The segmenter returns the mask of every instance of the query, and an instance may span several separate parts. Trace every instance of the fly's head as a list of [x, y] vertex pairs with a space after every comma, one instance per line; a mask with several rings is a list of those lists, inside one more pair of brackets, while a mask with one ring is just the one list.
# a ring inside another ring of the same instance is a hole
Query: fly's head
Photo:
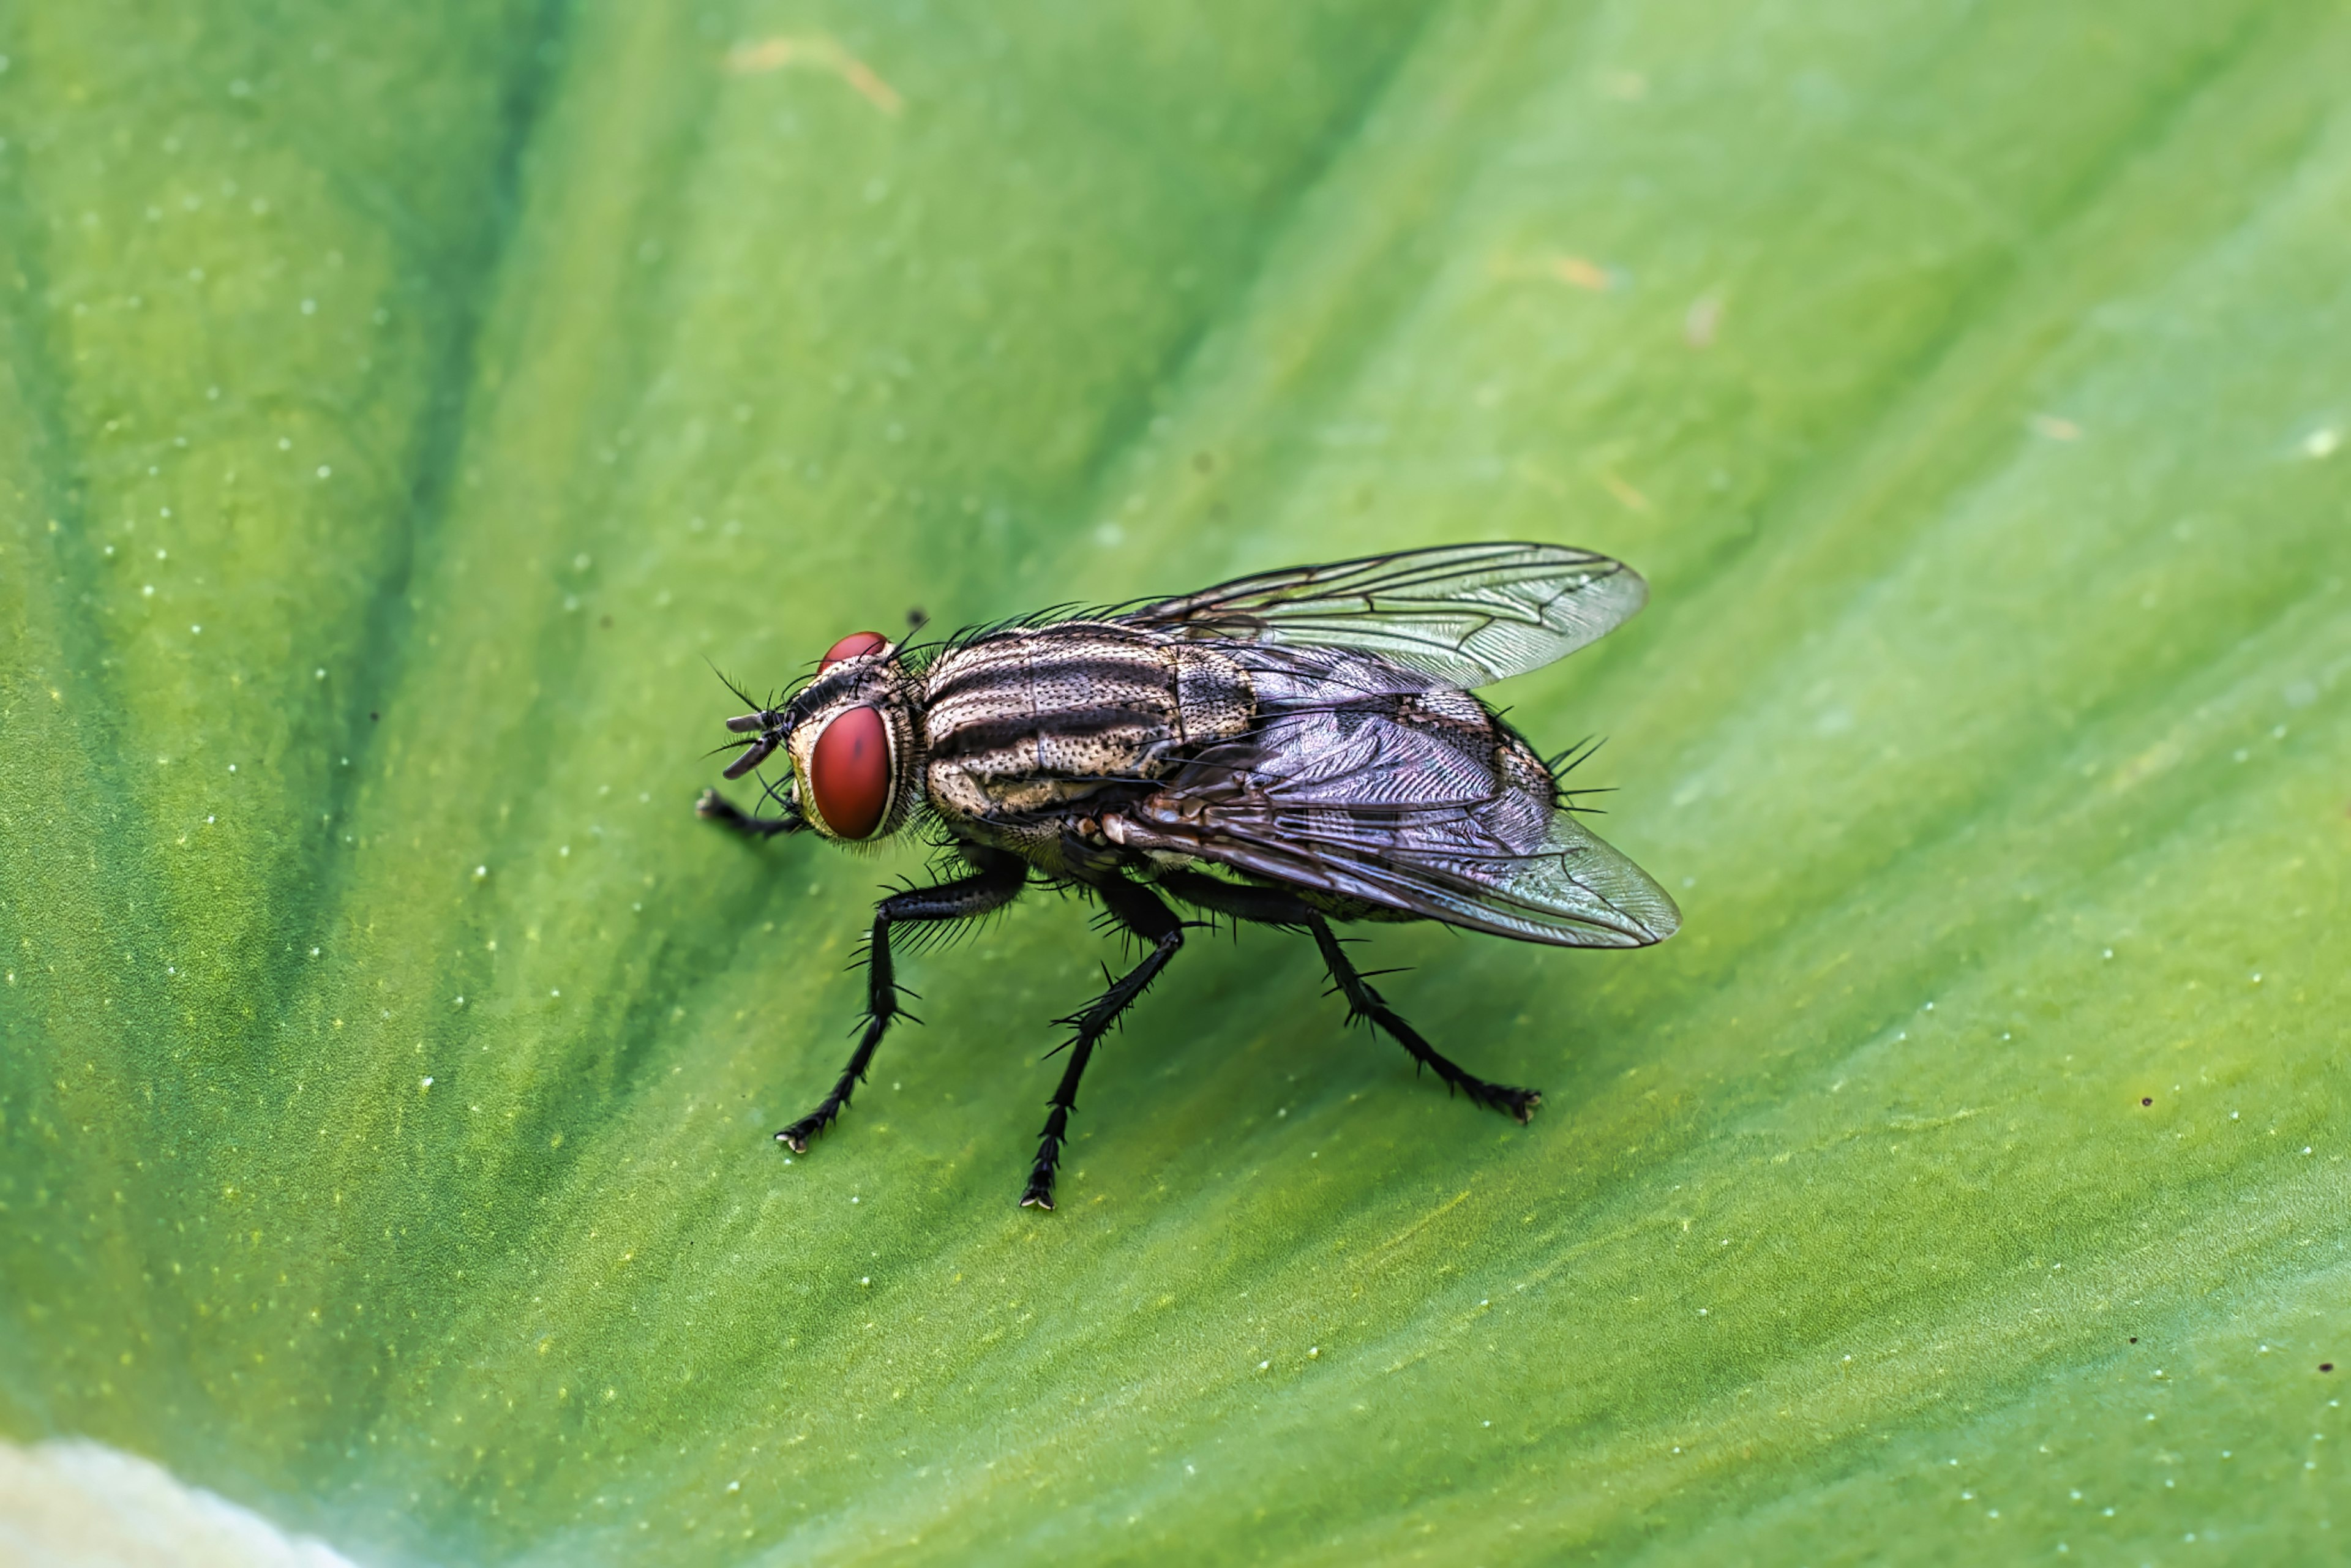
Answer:
[[729, 730], [754, 737], [725, 772], [726, 779], [739, 779], [781, 749], [789, 760], [793, 777], [781, 789], [771, 788], [793, 830], [810, 827], [828, 838], [852, 843], [878, 841], [904, 826], [919, 800], [919, 778], [915, 761], [917, 723], [907, 695], [910, 680], [897, 661], [897, 646], [877, 632], [863, 632], [841, 639], [823, 655], [817, 676], [780, 708], [768, 708], [726, 720]]

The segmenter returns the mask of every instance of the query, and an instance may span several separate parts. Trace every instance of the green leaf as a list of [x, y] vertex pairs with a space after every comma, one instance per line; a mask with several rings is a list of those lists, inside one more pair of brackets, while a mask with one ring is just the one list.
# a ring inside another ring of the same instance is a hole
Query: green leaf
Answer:
[[[2343, 911], [2351, 905], [2351, 19], [2336, 5], [222, 5], [161, 12], [93, 0], [0, 17], [0, 1427], [118, 1444], [367, 1557], [534, 1562], [1675, 1558], [1807, 1562], [2154, 1552], [2189, 1536], [2247, 1561], [2331, 1554], [2351, 1339]], [[691, 815], [731, 702], [709, 670], [778, 685], [841, 632], [1196, 587], [1237, 571], [1419, 543], [1513, 536], [1604, 549], [1651, 578], [1652, 609], [1591, 653], [1495, 693], [1541, 744], [1605, 733], [1606, 831], [1682, 899], [1685, 933], [1650, 952], [1567, 953], [1402, 927], [1364, 948], [1402, 1011], [1474, 1069], [1547, 1092], [1531, 1129], [1448, 1102], [1384, 1040], [1344, 1031], [1308, 945], [1270, 931], [1192, 945], [1092, 1070], [1058, 1213], [1012, 1206], [1057, 1064], [1039, 1060], [1119, 949], [1051, 897], [904, 966], [928, 1026], [893, 1037], [844, 1124], [796, 1162], [768, 1138], [839, 1071], [872, 884], [921, 862], [729, 840]]]

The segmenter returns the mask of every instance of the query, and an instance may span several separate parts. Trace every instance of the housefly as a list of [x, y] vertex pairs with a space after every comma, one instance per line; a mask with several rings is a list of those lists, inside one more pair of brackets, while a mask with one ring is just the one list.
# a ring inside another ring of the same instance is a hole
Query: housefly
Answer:
[[1500, 542], [1437, 548], [1268, 572], [1186, 595], [1086, 612], [1055, 612], [912, 647], [868, 631], [840, 639], [788, 701], [726, 721], [739, 752], [724, 775], [737, 779], [780, 752], [791, 776], [766, 791], [775, 815], [752, 815], [705, 791], [700, 813], [757, 838], [807, 831], [855, 845], [925, 831], [958, 875], [880, 900], [866, 952], [868, 999], [861, 1037], [830, 1094], [776, 1137], [799, 1153], [846, 1107], [902, 1006], [890, 946], [897, 927], [968, 920], [1004, 907], [1032, 884], [1078, 891], [1146, 949], [1137, 964], [1064, 1024], [1068, 1054], [1020, 1203], [1049, 1208], [1077, 1091], [1098, 1041], [1182, 946], [1188, 923], [1169, 906], [1311, 935], [1353, 1021], [1368, 1021], [1470, 1101], [1527, 1122], [1541, 1095], [1479, 1079], [1441, 1054], [1395, 1012], [1345, 954], [1333, 922], [1425, 920], [1550, 946], [1632, 947], [1672, 936], [1679, 912], [1656, 881], [1587, 829], [1555, 769], [1471, 691], [1573, 653], [1628, 619], [1646, 600], [1644, 580], [1615, 559], [1555, 545]]

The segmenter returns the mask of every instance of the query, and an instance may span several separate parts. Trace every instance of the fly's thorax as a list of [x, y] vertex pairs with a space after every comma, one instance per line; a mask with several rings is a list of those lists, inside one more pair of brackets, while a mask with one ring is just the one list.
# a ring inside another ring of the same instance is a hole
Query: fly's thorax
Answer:
[[1113, 785], [1153, 780], [1187, 749], [1239, 734], [1248, 727], [1256, 706], [1246, 672], [1215, 649], [1109, 623], [1069, 622], [998, 632], [948, 653], [925, 673], [923, 709], [925, 784], [934, 804], [952, 817], [980, 818], [1054, 810]]
[[813, 827], [829, 838], [852, 842], [883, 840], [903, 828], [921, 803], [922, 726], [917, 699], [919, 686], [896, 659], [894, 647], [872, 654], [840, 660], [795, 696], [788, 711], [788, 750], [794, 777], [792, 798]]

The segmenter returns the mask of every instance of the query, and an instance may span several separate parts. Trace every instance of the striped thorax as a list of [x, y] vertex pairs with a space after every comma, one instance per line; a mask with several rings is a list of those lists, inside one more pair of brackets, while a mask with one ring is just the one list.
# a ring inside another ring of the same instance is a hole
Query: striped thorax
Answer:
[[931, 804], [956, 828], [989, 841], [1032, 841], [1046, 824], [1035, 820], [1104, 791], [1157, 780], [1178, 754], [1243, 733], [1256, 708], [1249, 677], [1237, 663], [1212, 649], [1098, 622], [1070, 622], [1006, 631], [951, 651], [925, 674], [923, 696], [924, 788]]

